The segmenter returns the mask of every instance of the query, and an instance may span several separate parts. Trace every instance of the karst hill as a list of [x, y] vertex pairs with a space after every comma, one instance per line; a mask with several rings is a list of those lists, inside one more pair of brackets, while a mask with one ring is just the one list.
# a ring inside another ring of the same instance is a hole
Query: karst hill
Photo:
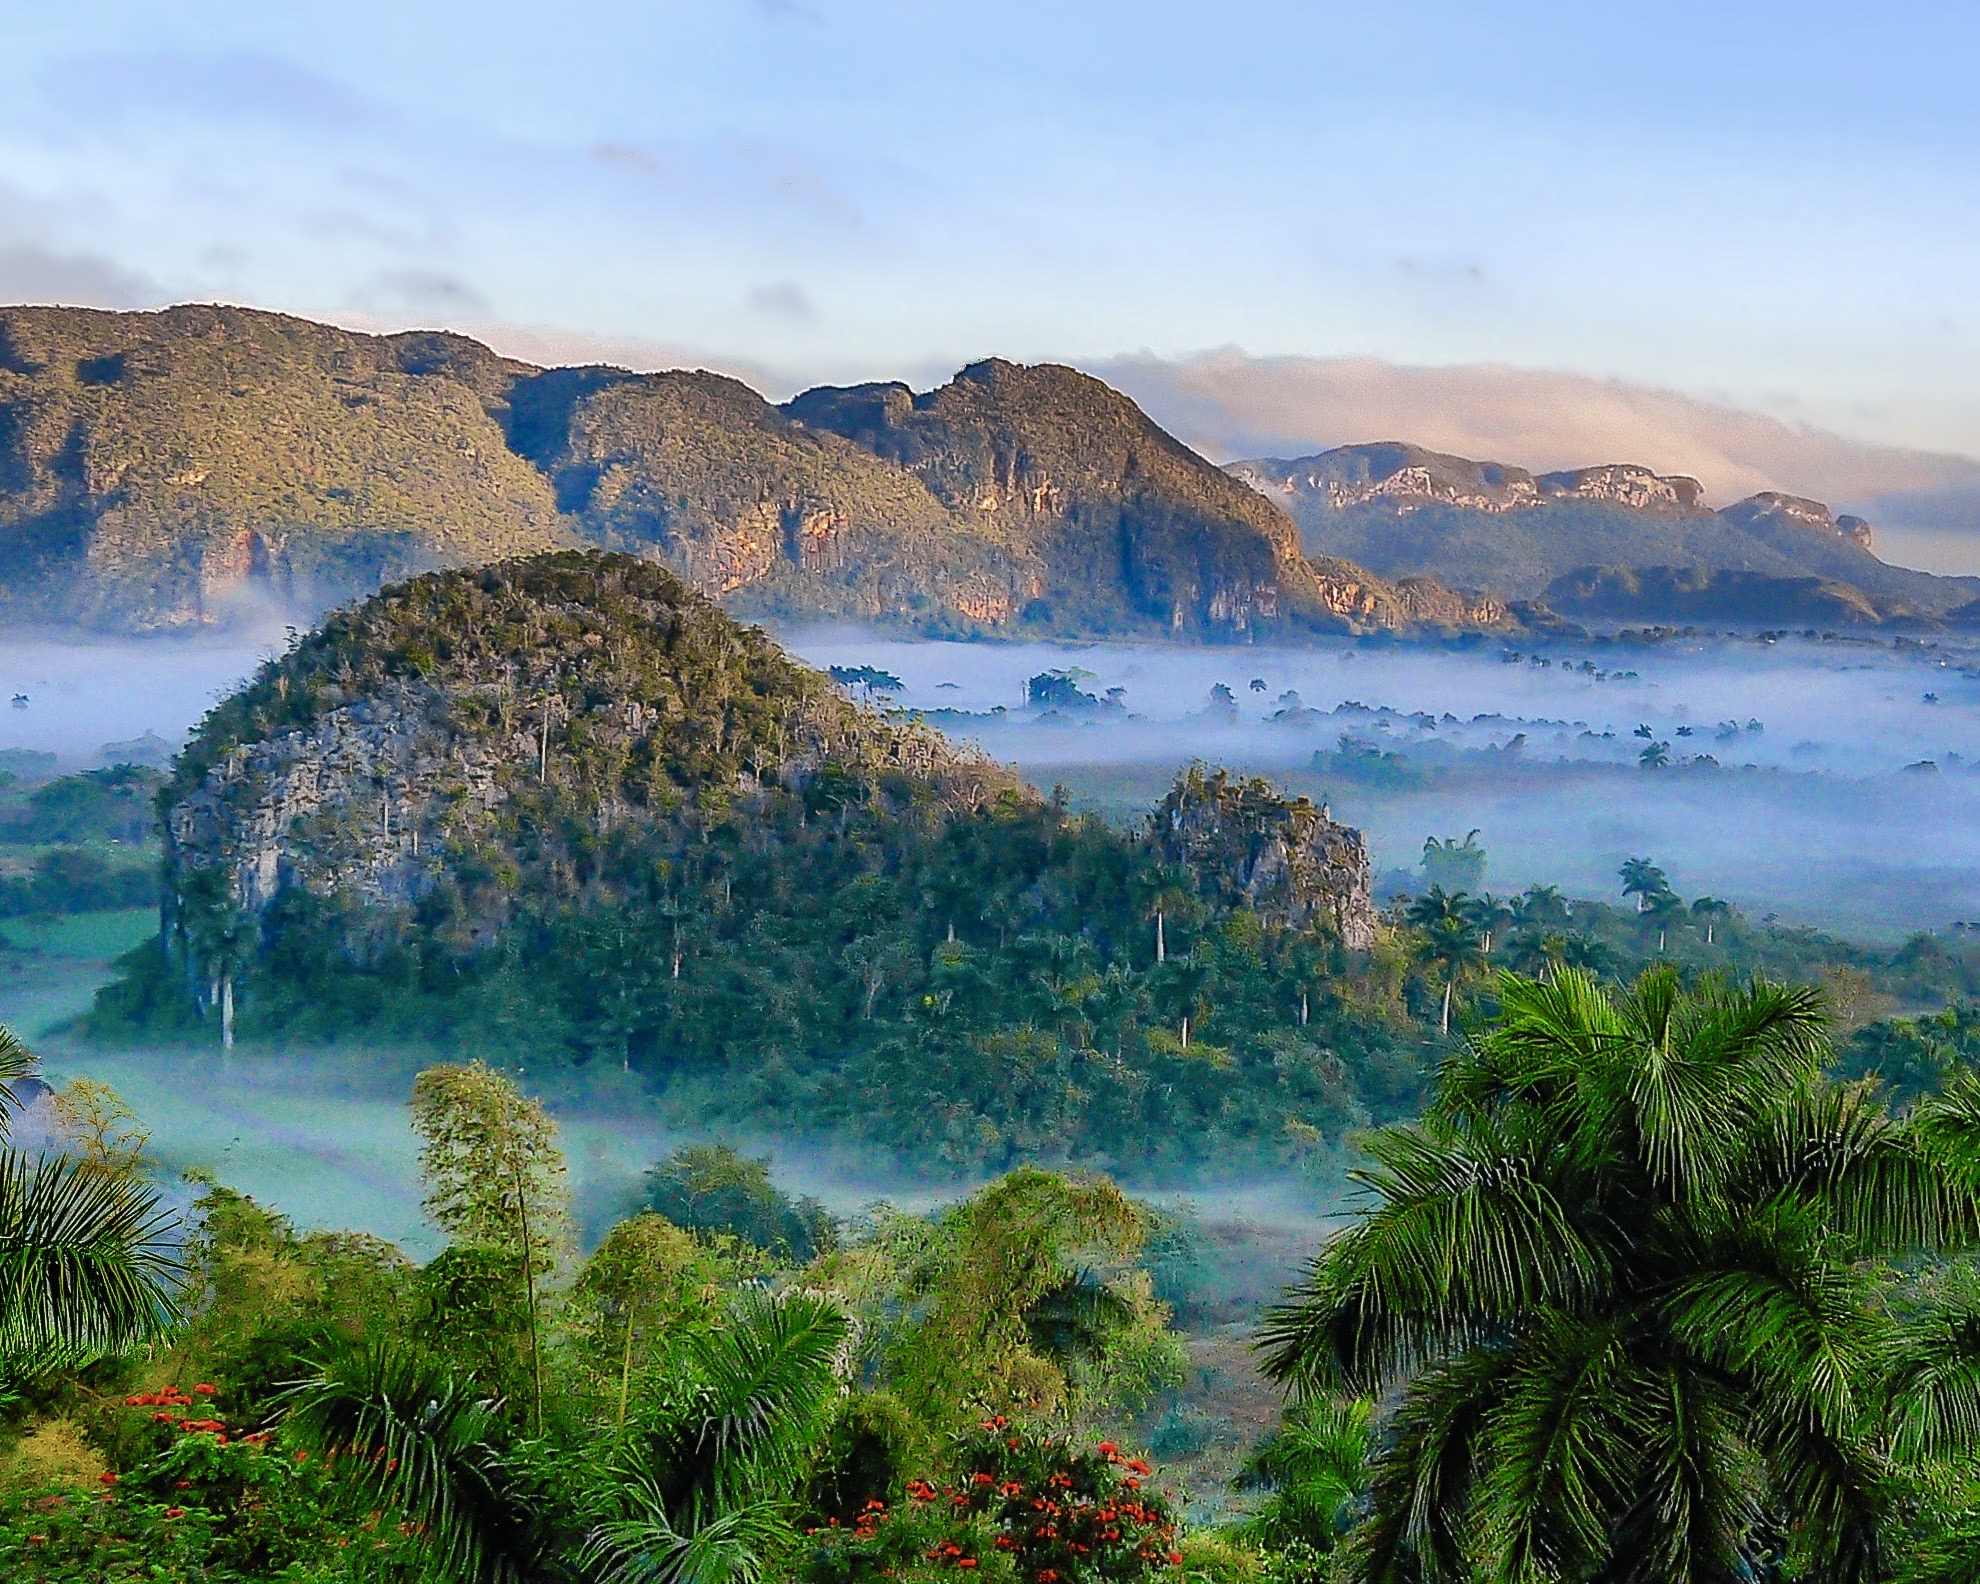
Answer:
[[0, 615], [138, 631], [206, 625], [269, 606], [315, 614], [403, 575], [562, 547], [605, 547], [655, 559], [744, 615], [853, 617], [952, 633], [1159, 634], [1228, 639], [1287, 632], [1495, 623], [1504, 609], [1418, 580], [1395, 586], [1337, 558], [1306, 559], [1287, 516], [1166, 434], [1119, 393], [1070, 369], [983, 362], [923, 396], [897, 386], [812, 391], [780, 409], [738, 381], [704, 372], [529, 367], [456, 335], [371, 336], [245, 308], [185, 306], [152, 313], [0, 308]]
[[[159, 799], [166, 834], [163, 929], [98, 1000], [97, 1034], [205, 1043], [243, 1038], [431, 1048], [630, 1069], [698, 1109], [899, 1142], [935, 1129], [949, 1142], [918, 1144], [973, 1168], [1013, 1150], [1062, 1154], [1127, 1129], [1159, 1150], [1197, 1151], [1193, 1106], [1277, 1151], [1289, 1115], [1352, 1113], [1340, 1057], [1324, 1038], [1342, 965], [1375, 942], [1361, 836], [1270, 786], [1194, 769], [1139, 829], [1124, 830], [1076, 812], [906, 716], [876, 713], [650, 561], [615, 553], [558, 551], [479, 568], [422, 574], [337, 613], [214, 709], [179, 757]], [[1357, 1051], [1388, 1037], [1354, 1024]]]

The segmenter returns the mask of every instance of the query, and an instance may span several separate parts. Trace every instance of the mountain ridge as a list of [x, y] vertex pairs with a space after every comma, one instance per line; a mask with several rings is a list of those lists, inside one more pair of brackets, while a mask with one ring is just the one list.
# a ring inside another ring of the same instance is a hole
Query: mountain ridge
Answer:
[[897, 387], [915, 421], [898, 433], [859, 417], [890, 386], [813, 391], [780, 408], [740, 381], [705, 371], [636, 372], [599, 366], [541, 369], [442, 331], [374, 336], [251, 309], [189, 305], [148, 313], [0, 308], [0, 610], [13, 619], [144, 630], [213, 625], [241, 607], [270, 602], [312, 615], [409, 574], [562, 548], [614, 548], [661, 561], [747, 617], [849, 617], [953, 634], [1130, 635], [1246, 640], [1270, 633], [1501, 624], [1504, 607], [1413, 579], [1397, 587], [1339, 559], [1307, 560], [1292, 522], [1157, 426], [1125, 396], [1073, 369], [988, 362], [921, 396]]
[[1766, 490], [1714, 511], [1697, 480], [1624, 462], [1539, 474], [1509, 464], [1479, 461], [1397, 441], [1342, 446], [1301, 458], [1262, 458], [1228, 464], [1232, 475], [1280, 505], [1299, 525], [1307, 554], [1343, 556], [1388, 577], [1424, 576], [1516, 601], [1532, 601], [1564, 615], [1614, 619], [1696, 616], [1714, 619], [1799, 619], [1821, 610], [1852, 625], [1925, 624], [1971, 619], [1962, 609], [1980, 595], [1980, 579], [1944, 577], [1886, 563], [1875, 555], [1870, 524], [1812, 499]]

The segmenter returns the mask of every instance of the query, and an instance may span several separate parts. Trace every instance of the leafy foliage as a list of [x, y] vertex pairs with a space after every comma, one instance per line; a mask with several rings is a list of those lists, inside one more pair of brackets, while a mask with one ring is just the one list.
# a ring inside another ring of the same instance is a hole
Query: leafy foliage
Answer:
[[[1759, 984], [1685, 989], [1661, 969], [1618, 998], [1567, 968], [1541, 983], [1502, 978], [1499, 1021], [1473, 1036], [1445, 1068], [1427, 1119], [1371, 1140], [1370, 1211], [1330, 1247], [1267, 1334], [1269, 1369], [1305, 1390], [1404, 1388], [1388, 1445], [1375, 1466], [1372, 1519], [1356, 1538], [1368, 1578], [1539, 1578], [1613, 1571], [1617, 1577], [1717, 1577], [1770, 1566], [1778, 1547], [1825, 1579], [1876, 1578], [1890, 1473], [1889, 1402], [1917, 1400], [1918, 1386], [1890, 1373], [1895, 1327], [1884, 1261], [1969, 1248], [1980, 1233], [1968, 1124], [1975, 1092], [1949, 1093], [1898, 1124], [1865, 1091], [1830, 1088], [1819, 1075], [1825, 1048], [1813, 994]], [[1948, 1407], [1967, 1413], [1964, 1378], [1947, 1375]], [[1964, 1336], [1961, 1307], [1939, 1321]]]

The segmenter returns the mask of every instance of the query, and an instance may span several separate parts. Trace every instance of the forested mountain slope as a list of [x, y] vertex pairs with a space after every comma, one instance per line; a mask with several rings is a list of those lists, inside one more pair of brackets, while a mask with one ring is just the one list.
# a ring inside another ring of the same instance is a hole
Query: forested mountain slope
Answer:
[[[188, 305], [155, 313], [0, 308], [0, 616], [131, 630], [196, 627], [269, 606], [310, 616], [403, 574], [567, 546], [619, 548], [659, 560], [741, 613], [882, 620], [948, 632], [1135, 633], [1230, 639], [1304, 630], [1494, 623], [1503, 610], [1420, 584], [1396, 589], [1350, 564], [1306, 562], [1285, 516], [1164, 433], [1116, 391], [1069, 369], [980, 364], [924, 398], [898, 387], [813, 392], [780, 410], [738, 381], [700, 371], [639, 374], [607, 368], [534, 369], [459, 336], [423, 332], [377, 337], [253, 310]], [[912, 424], [880, 421], [903, 402]]]

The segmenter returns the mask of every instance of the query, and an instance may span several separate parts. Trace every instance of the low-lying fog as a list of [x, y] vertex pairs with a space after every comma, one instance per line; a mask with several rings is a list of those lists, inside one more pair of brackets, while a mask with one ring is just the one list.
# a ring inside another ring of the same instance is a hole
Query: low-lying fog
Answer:
[[[1980, 915], [1980, 659], [1968, 650], [1789, 638], [1634, 645], [1485, 644], [1470, 648], [1339, 643], [1296, 649], [909, 643], [836, 628], [784, 633], [792, 649], [819, 666], [868, 666], [900, 678], [899, 705], [934, 712], [945, 729], [1108, 812], [1125, 813], [1157, 798], [1177, 767], [1195, 757], [1264, 775], [1331, 802], [1334, 813], [1367, 831], [1377, 871], [1413, 868], [1427, 835], [1460, 836], [1475, 827], [1491, 858], [1486, 885], [1502, 893], [1545, 882], [1579, 895], [1615, 896], [1617, 865], [1632, 854], [1654, 857], [1684, 895], [1717, 894], [1761, 914], [1882, 941]], [[1027, 709], [1026, 679], [1047, 670], [1073, 671], [1078, 689], [1117, 708]], [[1639, 757], [1656, 744], [1670, 764], [1645, 770]]]
[[[1539, 882], [1613, 898], [1616, 864], [1630, 854], [1654, 857], [1685, 895], [1709, 894], [1865, 939], [1980, 916], [1980, 656], [1965, 651], [1785, 639], [1628, 647], [1490, 643], [1467, 649], [1336, 643], [1301, 649], [912, 643], [844, 629], [808, 629], [783, 635], [811, 663], [874, 668], [900, 678], [899, 705], [936, 713], [945, 729], [1122, 817], [1144, 810], [1192, 757], [1264, 774], [1321, 798], [1369, 834], [1378, 873], [1411, 869], [1427, 836], [1480, 831], [1496, 892]], [[201, 1164], [312, 1225], [359, 1225], [425, 1250], [404, 1101], [412, 1073], [389, 1058], [153, 1055], [91, 1051], [61, 1037], [43, 1044], [54, 1077], [84, 1074], [113, 1082], [155, 1130], [155, 1154], [171, 1168]], [[155, 734], [171, 745], [282, 640], [84, 642], [0, 639], [0, 748], [55, 752], [65, 769], [103, 761], [103, 747]], [[633, 1105], [578, 1095], [558, 1103], [583, 1212], [594, 1226], [624, 1203], [641, 1170], [679, 1142]], [[847, 1211], [872, 1198], [927, 1199], [841, 1162], [762, 1140], [786, 1185]], [[0, 982], [0, 1019], [38, 1040], [51, 1021], [80, 1007], [108, 964], [76, 962], [68, 978]], [[1284, 1185], [1198, 1199], [1206, 1213], [1277, 1225], [1301, 1248], [1332, 1193]], [[1028, 708], [1027, 678], [1065, 670], [1078, 690], [1112, 706]], [[1660, 743], [1671, 765], [1640, 769], [1642, 750]]]
[[[803, 628], [781, 636], [813, 664], [874, 667], [903, 681], [895, 703], [920, 710], [1046, 785], [1061, 781], [1084, 803], [1126, 817], [1156, 799], [1178, 767], [1195, 757], [1266, 775], [1321, 798], [1368, 833], [1377, 870], [1395, 883], [1417, 863], [1425, 837], [1478, 831], [1491, 859], [1486, 885], [1502, 893], [1545, 882], [1579, 894], [1610, 895], [1623, 857], [1652, 856], [1685, 895], [1718, 894], [1753, 911], [1879, 941], [1980, 916], [1980, 654], [1961, 649], [1785, 638], [1643, 645], [1481, 644], [1471, 648], [1335, 643], [1297, 649], [913, 642], [840, 628]], [[174, 747], [209, 705], [282, 643], [266, 634], [228, 640], [0, 641], [0, 748], [55, 751], [65, 768], [103, 761], [103, 747], [156, 734]], [[1026, 679], [1047, 670], [1071, 671], [1075, 687], [1112, 707], [1051, 711], [1026, 708]], [[1639, 755], [1657, 744], [1672, 764], [1639, 769]], [[1686, 763], [1706, 755], [1717, 771]]]

